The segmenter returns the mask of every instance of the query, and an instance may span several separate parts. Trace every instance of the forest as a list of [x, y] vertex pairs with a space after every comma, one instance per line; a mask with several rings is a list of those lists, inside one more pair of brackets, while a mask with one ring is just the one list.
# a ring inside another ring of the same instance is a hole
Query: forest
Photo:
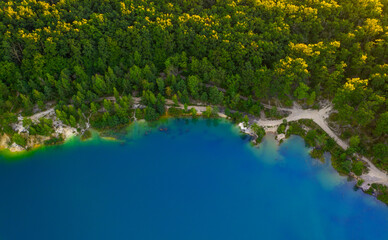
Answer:
[[[387, 144], [388, 124], [387, 100], [388, 80], [388, 27], [388, 0], [170, 0], [120, 0], [2, 0], [0, 4], [0, 132], [14, 135], [11, 125], [20, 113], [27, 117], [38, 110], [45, 111], [47, 103], [55, 103], [57, 116], [65, 123], [75, 127], [85, 124], [87, 116], [92, 116], [92, 127], [114, 126], [128, 122], [129, 108], [133, 97], [141, 97], [146, 109], [136, 111], [136, 115], [153, 121], [165, 113], [165, 100], [169, 98], [187, 105], [192, 101], [199, 101], [259, 116], [263, 102], [277, 101], [286, 106], [290, 106], [296, 101], [304, 107], [317, 108], [321, 101], [330, 100], [338, 112], [330, 117], [341, 127], [342, 139], [357, 141], [356, 151], [372, 158], [375, 164], [382, 169], [388, 169], [388, 148]], [[49, 134], [51, 122], [42, 120], [39, 124], [25, 123], [37, 134]], [[100, 99], [113, 95], [120, 101], [114, 102]], [[100, 107], [106, 109], [104, 113], [99, 112]], [[21, 136], [15, 135], [19, 143]]]

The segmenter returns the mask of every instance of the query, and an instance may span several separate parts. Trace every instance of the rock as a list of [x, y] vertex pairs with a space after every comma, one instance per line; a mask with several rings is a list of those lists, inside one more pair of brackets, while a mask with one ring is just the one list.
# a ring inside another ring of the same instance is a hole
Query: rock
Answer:
[[76, 135], [77, 135], [77, 129], [67, 126], [61, 126], [55, 131], [59, 134], [63, 134], [62, 135], [65, 140]]
[[243, 124], [242, 122], [238, 124], [239, 127], [241, 131], [242, 132], [249, 135], [254, 136], [254, 134], [252, 130], [248, 127], [246, 127], [245, 128], [244, 123]]
[[20, 152], [25, 150], [26, 149], [21, 146], [15, 143], [12, 143], [12, 144], [9, 149], [11, 152]]
[[44, 141], [48, 140], [51, 138], [47, 136], [32, 136], [30, 135], [27, 139], [27, 147], [30, 148], [34, 148], [40, 146], [44, 144]]
[[28, 130], [27, 129], [23, 127], [23, 123], [21, 121], [17, 122], [19, 123], [11, 124], [12, 129], [18, 133], [28, 133]]
[[370, 186], [371, 187], [369, 183], [365, 182], [360, 186], [359, 186], [364, 192], [368, 190], [369, 190]]
[[11, 140], [9, 136], [6, 134], [2, 134], [4, 135], [0, 136], [0, 149], [3, 149], [8, 148], [9, 144]]
[[248, 128], [244, 126], [244, 122], [243, 124], [242, 122], [238, 124], [239, 128], [240, 128], [241, 132], [246, 133], [250, 130]]
[[285, 139], [285, 134], [281, 133], [283, 134], [279, 134], [276, 136], [276, 140], [278, 141], [282, 141], [281, 140]]

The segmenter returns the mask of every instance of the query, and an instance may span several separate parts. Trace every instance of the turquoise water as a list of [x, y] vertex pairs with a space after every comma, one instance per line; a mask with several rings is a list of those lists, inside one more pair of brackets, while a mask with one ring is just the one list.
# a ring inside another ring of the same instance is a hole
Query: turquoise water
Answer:
[[32, 239], [47, 240], [58, 239], [177, 239], [275, 239], [388, 239], [388, 207], [360, 191], [353, 190], [353, 183], [337, 175], [328, 162], [324, 164], [310, 158], [301, 138], [293, 136], [278, 148], [270, 136], [265, 138], [259, 149], [250, 146], [248, 138], [239, 135], [236, 129], [228, 123], [211, 120], [170, 120], [162, 124], [165, 129], [145, 128], [140, 125], [133, 126], [128, 133], [119, 135], [122, 141], [116, 142], [97, 139], [81, 143], [75, 140], [64, 145], [37, 151], [27, 157], [16, 160], [0, 159], [0, 239], [7, 240]]

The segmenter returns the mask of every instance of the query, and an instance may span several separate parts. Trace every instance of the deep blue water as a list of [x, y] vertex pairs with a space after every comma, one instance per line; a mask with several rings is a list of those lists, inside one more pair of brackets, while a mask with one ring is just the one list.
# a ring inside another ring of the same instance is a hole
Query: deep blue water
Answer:
[[133, 126], [127, 135], [120, 135], [122, 142], [105, 141], [99, 138], [81, 143], [76, 140], [65, 145], [39, 150], [21, 159], [0, 159], [0, 240], [37, 239], [41, 240], [82, 239], [166, 239], [170, 240], [229, 239], [237, 240], [254, 239], [366, 239], [381, 240], [388, 239], [388, 207], [360, 191], [353, 191], [354, 183], [348, 182], [334, 171], [328, 162], [324, 164], [310, 158], [302, 138], [292, 137], [278, 148], [271, 138], [267, 136], [259, 149], [251, 147], [247, 139], [239, 135], [233, 126], [224, 122], [201, 120], [194, 122], [190, 120], [170, 120], [163, 124], [167, 131], [160, 131], [157, 127], [147, 131], [139, 125]]

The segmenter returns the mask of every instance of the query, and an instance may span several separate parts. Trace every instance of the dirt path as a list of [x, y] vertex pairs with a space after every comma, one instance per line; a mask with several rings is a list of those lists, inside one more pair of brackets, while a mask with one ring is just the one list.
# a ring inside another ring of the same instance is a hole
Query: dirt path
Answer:
[[55, 112], [54, 109], [55, 108], [51, 108], [45, 111], [41, 112], [35, 114], [30, 117], [29, 118], [33, 121], [37, 121], [42, 117], [44, 117], [51, 114]]
[[[340, 139], [329, 127], [326, 120], [329, 116], [329, 114], [332, 110], [332, 105], [328, 105], [323, 108], [319, 110], [313, 110], [309, 109], [305, 110], [295, 105], [293, 108], [283, 108], [277, 107], [278, 110], [290, 112], [290, 115], [287, 117], [279, 120], [265, 120], [259, 119], [254, 122], [263, 127], [267, 128], [267, 131], [271, 131], [276, 130], [279, 125], [283, 122], [283, 119], [287, 119], [287, 122], [296, 121], [302, 119], [311, 119], [325, 131], [330, 137], [334, 139], [339, 146], [345, 150], [349, 147], [348, 143]], [[369, 168], [369, 172], [360, 177], [365, 180], [363, 185], [365, 188], [368, 184], [375, 183], [379, 183], [388, 186], [388, 175], [384, 172], [377, 168], [370, 160], [365, 157], [357, 155], [357, 156], [367, 163]], [[269, 108], [272, 106], [264, 106]]]

